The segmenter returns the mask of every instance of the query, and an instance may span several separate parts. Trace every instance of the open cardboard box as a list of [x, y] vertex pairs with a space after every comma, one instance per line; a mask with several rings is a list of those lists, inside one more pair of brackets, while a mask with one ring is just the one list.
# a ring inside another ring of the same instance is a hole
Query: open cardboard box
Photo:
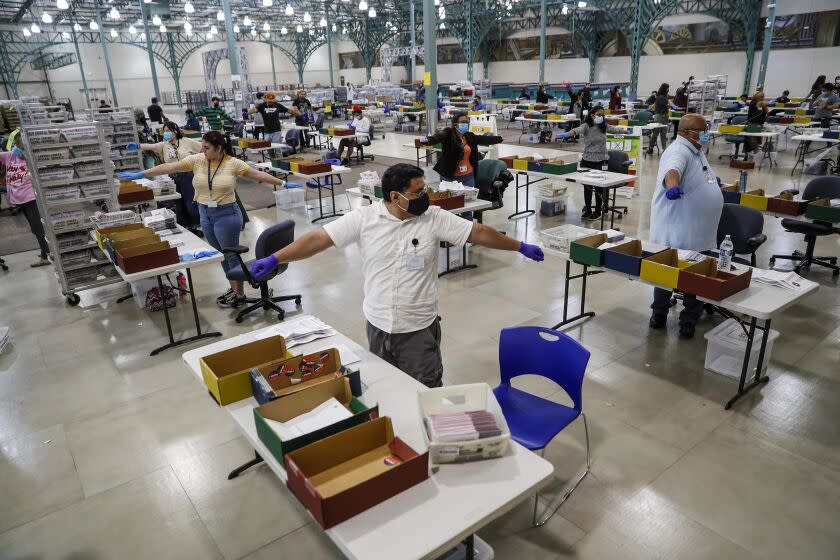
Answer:
[[789, 193], [783, 193], [773, 197], [769, 198], [768, 203], [767, 210], [774, 213], [795, 216], [803, 214], [805, 211], [809, 201], [803, 200], [795, 200], [793, 194]]
[[280, 336], [272, 336], [267, 338], [259, 340], [200, 358], [200, 365], [203, 379], [211, 394], [219, 404], [223, 406], [249, 397], [253, 395], [250, 379], [250, 368], [262, 368], [274, 363], [291, 358], [292, 354], [287, 351], [284, 338]]
[[[346, 429], [378, 417], [378, 404], [370, 408], [351, 395], [349, 378], [331, 378], [325, 382], [272, 401], [254, 409], [253, 413], [258, 436], [281, 465], [285, 465], [285, 454], [291, 452]], [[285, 422], [312, 410], [333, 397], [353, 413], [353, 416], [320, 429], [290, 440], [283, 441], [266, 420]]]
[[604, 251], [603, 263], [604, 267], [634, 276], [639, 276], [642, 260], [647, 257], [651, 256], [654, 252], [644, 250], [641, 240], [632, 240], [625, 243], [609, 248]]
[[679, 282], [679, 278], [682, 270], [695, 266], [701, 265], [703, 261], [696, 263], [680, 260], [676, 249], [669, 248], [642, 259], [639, 276], [642, 279], [655, 284], [668, 287], [672, 289], [677, 289]]
[[740, 204], [741, 196], [740, 188], [736, 185], [730, 185], [721, 188], [721, 192], [722, 192], [724, 203], [735, 204]]
[[820, 198], [810, 202], [806, 208], [805, 213], [805, 217], [819, 221], [834, 223], [840, 222], [840, 207], [832, 207], [829, 199], [825, 198]]
[[522, 157], [518, 158], [513, 161], [513, 169], [523, 171], [527, 171], [531, 162], [536, 160], [531, 156], [526, 157]]
[[135, 183], [129, 183], [125, 184], [121, 183], [119, 187], [118, 198], [118, 202], [121, 204], [127, 204], [146, 201], [155, 199], [153, 190]]
[[287, 485], [324, 529], [328, 529], [428, 479], [428, 452], [419, 454], [394, 434], [390, 417], [381, 417], [348, 429], [292, 452], [286, 455]]
[[597, 248], [608, 241], [606, 234], [599, 233], [593, 235], [576, 239], [570, 243], [570, 259], [575, 262], [581, 264], [595, 266], [602, 266], [604, 258], [604, 251]]
[[765, 191], [762, 189], [752, 189], [741, 194], [740, 204], [746, 206], [754, 208], [760, 211], [767, 211], [769, 198], [765, 195]]
[[104, 241], [112, 235], [118, 233], [140, 229], [144, 229], [146, 227], [141, 223], [134, 223], [130, 224], [100, 229], [95, 231], [96, 240], [100, 247], [104, 249]]
[[278, 397], [289, 395], [335, 378], [341, 368], [340, 354], [336, 348], [330, 348], [313, 354], [292, 356], [284, 359], [277, 360], [258, 368]]
[[752, 267], [743, 267], [733, 272], [717, 271], [717, 259], [709, 258], [681, 271], [679, 276], [677, 289], [685, 293], [692, 294], [718, 301], [722, 300], [748, 287], [751, 281]]
[[129, 274], [162, 267], [180, 262], [177, 248], [171, 247], [168, 241], [163, 241], [155, 243], [149, 243], [121, 249], [116, 251], [116, 263], [125, 273]]

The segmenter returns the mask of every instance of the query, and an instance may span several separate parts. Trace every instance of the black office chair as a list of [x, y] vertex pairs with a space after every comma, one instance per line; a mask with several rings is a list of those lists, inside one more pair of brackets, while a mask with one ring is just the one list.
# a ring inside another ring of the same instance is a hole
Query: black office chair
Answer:
[[[476, 175], [476, 186], [479, 190], [478, 199], [485, 200], [492, 202], [492, 206], [489, 210], [493, 210], [501, 208], [504, 206], [503, 197], [504, 192], [510, 183], [515, 179], [502, 161], [491, 159], [481, 159], [478, 164], [478, 169]], [[487, 210], [474, 212], [477, 223], [483, 223], [483, 212]]]
[[[769, 262], [772, 267], [776, 259], [781, 259], [799, 261], [793, 270], [798, 273], [803, 268], [809, 268], [812, 263], [831, 269], [834, 277], [840, 275], [840, 269], [837, 265], [837, 257], [814, 256], [814, 250], [817, 237], [840, 234], [840, 229], [828, 222], [817, 221], [811, 222], [786, 218], [780, 223], [787, 232], [798, 233], [805, 235], [806, 249], [804, 254], [800, 251], [796, 251], [791, 255], [772, 255]], [[840, 177], [827, 176], [816, 178], [810, 181], [803, 192], [803, 199], [810, 200], [821, 198], [835, 199], [840, 197]]]
[[[608, 171], [618, 173], [627, 174], [631, 162], [628, 154], [620, 151], [610, 150], [608, 153], [608, 162], [607, 167]], [[616, 206], [611, 210], [619, 219], [629, 212], [629, 208], [626, 206]], [[603, 196], [607, 197], [609, 193], [609, 189], [604, 189]]]
[[[719, 156], [719, 159], [728, 158], [733, 161], [738, 158], [740, 145], [744, 143], [745, 137], [733, 134], [727, 134], [724, 138], [727, 143], [731, 143], [735, 145], [735, 151], [734, 155], [730, 154], [724, 154]], [[747, 115], [739, 115], [732, 118], [729, 123], [733, 125], [744, 125], [747, 121]]]
[[726, 235], [730, 235], [734, 248], [735, 254], [750, 254], [750, 261], [734, 256], [733, 261], [756, 267], [756, 250], [768, 239], [763, 233], [763, 214], [756, 209], [738, 204], [723, 204], [723, 206], [717, 232], [717, 244], [720, 245]]
[[295, 222], [291, 220], [286, 220], [268, 228], [259, 235], [255, 247], [255, 253], [256, 259], [245, 262], [241, 256], [250, 250], [244, 246], [228, 247], [221, 249], [224, 254], [236, 254], [240, 264], [228, 272], [226, 277], [230, 280], [248, 282], [252, 287], [260, 289], [260, 298], [246, 298], [245, 303], [253, 304], [238, 313], [235, 320], [238, 324], [243, 321], [244, 316], [260, 308], [267, 310], [275, 310], [278, 314], [278, 319], [282, 321], [286, 312], [275, 303], [278, 302], [294, 300], [295, 304], [300, 306], [302, 295], [272, 296], [268, 286], [268, 282], [286, 270], [288, 265], [282, 263], [270, 277], [257, 281], [250, 273], [250, 265], [257, 259], [263, 258], [291, 244], [294, 239], [294, 232]]
[[372, 124], [368, 134], [368, 139], [363, 142], [359, 142], [356, 147], [356, 152], [353, 158], [357, 163], [363, 163], [367, 159], [374, 162], [375, 156], [372, 154], [365, 154], [364, 151], [365, 146], [371, 146], [374, 135], [373, 126]]

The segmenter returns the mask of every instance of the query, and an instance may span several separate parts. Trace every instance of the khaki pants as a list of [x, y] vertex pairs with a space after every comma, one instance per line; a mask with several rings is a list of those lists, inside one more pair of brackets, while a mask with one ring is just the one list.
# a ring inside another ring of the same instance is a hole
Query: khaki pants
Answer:
[[379, 329], [368, 322], [366, 331], [369, 343], [369, 350], [376, 355], [403, 371], [428, 387], [442, 387], [442, 378], [443, 368], [440, 347], [441, 336], [440, 319], [438, 318], [429, 327], [415, 332], [391, 334]]

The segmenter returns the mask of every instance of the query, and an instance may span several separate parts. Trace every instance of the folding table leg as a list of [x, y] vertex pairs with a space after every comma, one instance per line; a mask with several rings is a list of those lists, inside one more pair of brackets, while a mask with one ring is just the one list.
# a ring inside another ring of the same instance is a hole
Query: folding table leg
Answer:
[[740, 398], [748, 393], [756, 387], [769, 381], [769, 376], [761, 376], [763, 361], [768, 337], [770, 329], [770, 319], [766, 321], [764, 326], [756, 371], [752, 382], [746, 386], [746, 381], [748, 374], [749, 362], [753, 344], [757, 324], [757, 320], [754, 316], [750, 321], [749, 329], [747, 331], [747, 341], [744, 358], [743, 359], [738, 391], [725, 405], [725, 409], [729, 410]]

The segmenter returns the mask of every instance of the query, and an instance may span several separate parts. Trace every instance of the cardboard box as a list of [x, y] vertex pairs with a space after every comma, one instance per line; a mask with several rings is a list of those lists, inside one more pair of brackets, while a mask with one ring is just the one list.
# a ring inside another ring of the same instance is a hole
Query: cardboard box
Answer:
[[746, 206], [751, 207], [763, 212], [767, 210], [769, 198], [764, 195], [764, 189], [752, 189], [741, 194], [740, 204]]
[[125, 183], [121, 182], [118, 195], [118, 202], [121, 204], [128, 204], [146, 201], [155, 199], [153, 190], [137, 184], [135, 183]]
[[308, 175], [313, 175], [321, 173], [332, 172], [332, 165], [320, 161], [311, 160], [307, 161], [302, 161], [297, 164], [297, 172]]
[[500, 157], [499, 160], [503, 162], [504, 162], [508, 169], [512, 169], [514, 164], [514, 161], [518, 159], [518, 156], [509, 156], [507, 157]]
[[640, 278], [652, 283], [674, 289], [678, 288], [679, 278], [681, 271], [694, 265], [695, 263], [678, 259], [678, 254], [676, 249], [670, 248], [652, 255], [643, 259], [640, 268]]
[[327, 381], [336, 377], [341, 368], [340, 356], [337, 349], [332, 348], [311, 354], [292, 356], [256, 368], [261, 372], [278, 397], [289, 395]]
[[394, 434], [391, 418], [383, 417], [353, 427], [287, 454], [286, 459], [287, 485], [324, 529], [328, 529], [428, 479], [428, 452], [419, 454]]
[[566, 163], [562, 160], [547, 161], [543, 165], [543, 173], [560, 175], [573, 173], [578, 171], [578, 163]]
[[726, 186], [721, 188], [722, 196], [723, 194], [724, 203], [735, 204], [740, 204], [741, 194], [738, 186]]
[[755, 164], [754, 161], [746, 161], [738, 159], [731, 159], [729, 166], [730, 168], [739, 169], [750, 170], [755, 168]]
[[709, 258], [680, 272], [677, 288], [683, 292], [718, 301], [722, 300], [748, 287], [751, 280], [752, 268], [747, 267], [735, 273], [726, 272], [717, 270], [717, 259]]
[[744, 128], [744, 132], [751, 133], [756, 133], [764, 131], [762, 125], [745, 125]]
[[266, 140], [249, 140], [248, 143], [247, 148], [252, 149], [262, 148], [266, 148], [271, 147], [271, 142]]
[[140, 229], [146, 228], [142, 223], [134, 223], [125, 225], [106, 228], [96, 230], [95, 234], [96, 240], [100, 247], [104, 249], [104, 242], [107, 237], [115, 233]]
[[[378, 417], [378, 404], [370, 408], [351, 395], [348, 378], [333, 378], [329, 381], [272, 401], [253, 410], [257, 435], [281, 465], [285, 465], [285, 455], [296, 450], [346, 429], [374, 419]], [[285, 422], [312, 410], [333, 397], [345, 406], [353, 416], [320, 429], [290, 440], [283, 441], [266, 420]]]
[[513, 161], [513, 169], [523, 171], [527, 171], [531, 162], [533, 162], [533, 157], [529, 156], [529, 157], [518, 158]]
[[792, 194], [788, 193], [784, 193], [768, 199], [767, 211], [787, 215], [797, 216], [805, 213], [809, 201], [801, 200], [795, 200]]
[[461, 208], [465, 205], [465, 195], [459, 195], [455, 196], [450, 196], [443, 198], [439, 198], [430, 200], [430, 204], [438, 206], [445, 210], [451, 210]]
[[819, 221], [835, 223], [840, 222], [840, 207], [831, 207], [829, 199], [822, 198], [811, 201], [807, 206], [804, 215], [808, 218]]
[[633, 276], [639, 276], [642, 259], [655, 253], [648, 251], [644, 251], [641, 240], [633, 240], [605, 250], [603, 266]]
[[211, 394], [219, 404], [223, 406], [253, 396], [249, 375], [252, 367], [262, 368], [285, 360], [293, 356], [287, 351], [284, 338], [280, 336], [272, 336], [200, 358], [200, 365], [203, 379]]
[[735, 134], [743, 132], [745, 127], [744, 125], [725, 125], [721, 124], [718, 129], [720, 133], [729, 134]]
[[601, 233], [577, 239], [570, 243], [570, 259], [575, 262], [581, 264], [595, 266], [602, 266], [604, 257], [604, 251], [597, 248], [601, 245], [607, 242], [607, 235]]
[[293, 157], [285, 157], [277, 158], [272, 160], [272, 166], [281, 169], [288, 171], [292, 171], [297, 170], [292, 168], [292, 164], [295, 163], [295, 164], [301, 161], [306, 161], [301, 158], [292, 156]]
[[245, 149], [249, 147], [250, 140], [246, 138], [242, 138], [238, 139], [237, 144], [239, 148]]
[[180, 263], [177, 248], [171, 247], [168, 242], [164, 242], [150, 243], [125, 248], [115, 251], [116, 263], [125, 273], [130, 274], [174, 264]]

